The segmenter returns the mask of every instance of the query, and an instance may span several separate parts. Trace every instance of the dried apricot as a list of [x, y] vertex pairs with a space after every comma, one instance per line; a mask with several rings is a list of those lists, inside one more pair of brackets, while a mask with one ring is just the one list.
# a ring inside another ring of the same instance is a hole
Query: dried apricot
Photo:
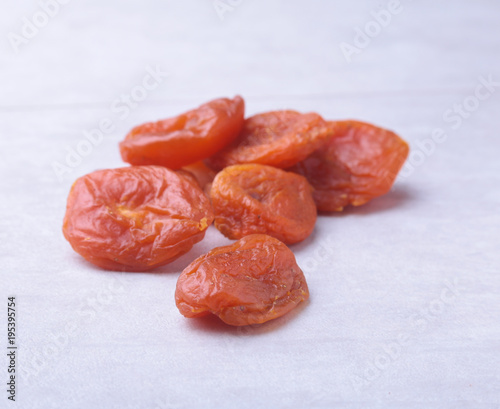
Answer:
[[213, 212], [208, 199], [203, 193], [196, 182], [164, 167], [154, 166], [140, 166], [96, 171], [77, 179], [70, 190], [63, 226], [63, 233], [75, 251], [91, 262], [103, 268], [117, 270], [144, 271], [168, 263], [186, 252], [204, 237], [206, 228], [213, 222]]
[[303, 272], [299, 267], [291, 250], [280, 241], [267, 235], [256, 234], [247, 236], [231, 245], [216, 248], [198, 258], [185, 268], [178, 280], [175, 293], [176, 304], [181, 314], [188, 318], [204, 316], [212, 313], [228, 324], [238, 326], [253, 324], [259, 324], [284, 315], [301, 302], [309, 299], [309, 292]]
[[332, 121], [328, 123], [334, 133], [322, 148], [311, 154], [308, 158], [289, 169], [305, 176], [314, 188], [313, 195], [319, 211], [340, 211], [349, 204], [356, 206], [361, 205], [376, 197], [383, 195], [389, 191], [398, 173], [408, 156], [409, 148], [406, 142], [393, 132], [370, 124], [357, 121], [349, 120], [345, 121]]
[[312, 188], [305, 178], [297, 174], [268, 166], [256, 164], [233, 165], [219, 172], [213, 182], [210, 194], [215, 214], [215, 226], [227, 237], [233, 239], [239, 239], [247, 235], [255, 233], [267, 234], [289, 244], [298, 242], [310, 235], [313, 230], [317, 216], [317, 212], [312, 193]]
[[243, 128], [237, 139], [223, 150], [206, 160], [207, 165], [218, 170], [230, 165], [246, 163], [256, 163], [283, 168], [291, 166], [304, 159], [321, 145], [329, 134], [329, 129], [320, 115], [314, 113], [302, 114], [295, 111], [286, 110], [282, 111], [274, 111], [255, 115], [245, 120]]
[[195, 109], [172, 118], [144, 124], [135, 127], [120, 144], [120, 150], [123, 160], [133, 165], [158, 165], [165, 166], [171, 169], [177, 169], [211, 156], [233, 141], [238, 135], [243, 125], [244, 117], [244, 100], [237, 95], [234, 99], [221, 98], [208, 102]]
[[184, 167], [181, 169], [188, 172], [195, 178], [202, 189], [204, 189], [212, 182], [216, 175], [216, 172], [209, 168], [201, 161]]

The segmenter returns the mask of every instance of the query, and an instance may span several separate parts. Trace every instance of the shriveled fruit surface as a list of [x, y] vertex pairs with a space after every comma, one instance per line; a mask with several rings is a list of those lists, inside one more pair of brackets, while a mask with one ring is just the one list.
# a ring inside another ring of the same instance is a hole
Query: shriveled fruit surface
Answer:
[[329, 128], [320, 115], [313, 113], [302, 114], [291, 110], [282, 110], [263, 113], [255, 115], [245, 120], [243, 128], [237, 139], [220, 152], [205, 161], [211, 167], [218, 170], [230, 165], [246, 163], [258, 163], [283, 168], [291, 166], [304, 159], [321, 145], [329, 134]]
[[312, 193], [312, 188], [305, 178], [297, 174], [268, 166], [256, 164], [247, 164], [230, 166], [219, 172], [213, 182], [210, 194], [215, 214], [215, 226], [227, 237], [233, 239], [239, 239], [247, 235], [255, 233], [267, 234], [289, 244], [298, 242], [310, 235], [314, 228], [317, 216], [317, 212]]
[[266, 235], [254, 234], [246, 237], [228, 246], [216, 248], [196, 259], [183, 271], [178, 280], [175, 293], [176, 304], [181, 313], [188, 318], [214, 314], [228, 324], [238, 326], [262, 323], [281, 316], [293, 309], [299, 303], [308, 299], [309, 293], [306, 281], [302, 271], [298, 266], [291, 250], [279, 240]]
[[144, 124], [135, 127], [120, 144], [120, 150], [123, 160], [133, 165], [160, 165], [175, 169], [197, 162], [214, 154], [233, 141], [241, 131], [244, 120], [244, 100], [237, 95], [234, 99], [221, 98], [206, 103], [195, 109], [172, 118]]
[[370, 124], [357, 121], [348, 120], [346, 121], [332, 121], [328, 123], [333, 132], [324, 146], [313, 153], [308, 158], [289, 169], [305, 176], [314, 188], [313, 195], [319, 211], [339, 211], [348, 205], [358, 206], [386, 193], [390, 190], [400, 169], [403, 165], [408, 155], [409, 145], [394, 132]]
[[74, 183], [69, 194], [62, 232], [75, 251], [91, 262], [103, 268], [115, 270], [144, 271], [167, 263], [188, 251], [192, 246], [203, 238], [206, 230], [213, 220], [213, 212], [209, 201], [193, 178], [187, 178], [166, 168], [157, 166], [140, 166], [96, 171], [80, 178]]

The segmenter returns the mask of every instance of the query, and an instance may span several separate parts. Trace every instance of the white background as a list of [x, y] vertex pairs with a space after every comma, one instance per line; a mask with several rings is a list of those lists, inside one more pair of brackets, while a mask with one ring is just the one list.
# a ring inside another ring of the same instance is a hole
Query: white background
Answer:
[[[492, 1], [402, 1], [386, 27], [380, 28], [373, 14], [389, 7], [387, 1], [292, 1], [236, 0], [220, 18], [211, 0], [153, 1], [69, 1], [44, 23], [39, 2], [2, 0], [0, 16], [0, 131], [1, 139], [0, 220], [1, 310], [0, 408], [128, 408], [500, 408], [500, 383], [500, 159], [500, 2]], [[362, 207], [319, 218], [313, 236], [292, 248], [306, 275], [311, 293], [310, 302], [284, 317], [259, 327], [235, 329], [213, 319], [187, 320], [179, 314], [172, 299], [178, 274], [196, 256], [228, 241], [211, 226], [205, 240], [184, 257], [154, 273], [122, 274], [98, 270], [75, 254], [60, 233], [67, 194], [74, 179], [95, 169], [122, 166], [117, 144], [134, 124], [171, 116], [214, 98], [239, 93], [247, 99], [247, 114], [284, 108], [318, 112], [328, 119], [357, 118], [392, 129], [411, 143], [411, 158], [393, 192]], [[17, 402], [6, 400], [6, 296], [16, 295], [18, 314]], [[54, 170], [55, 163], [66, 165], [67, 156], [104, 117], [111, 121], [114, 129], [60, 179]], [[371, 29], [372, 38], [348, 61], [340, 50], [343, 42], [354, 45], [357, 29]], [[144, 96], [137, 90], [151, 66], [170, 74]], [[22, 34], [25, 18], [47, 24], [15, 50], [9, 39]], [[117, 110], [122, 96], [133, 92], [144, 97], [130, 113]], [[479, 100], [473, 96], [482, 76], [498, 83]], [[452, 111], [466, 102], [468, 108], [460, 122]], [[430, 140], [440, 127], [445, 134], [437, 143]]]

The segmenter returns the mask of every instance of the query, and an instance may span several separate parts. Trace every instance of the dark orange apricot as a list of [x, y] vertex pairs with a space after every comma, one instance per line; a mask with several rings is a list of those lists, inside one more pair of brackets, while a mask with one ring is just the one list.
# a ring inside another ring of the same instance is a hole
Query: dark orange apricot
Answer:
[[286, 168], [304, 159], [319, 147], [328, 136], [330, 131], [325, 122], [320, 115], [313, 113], [302, 114], [295, 111], [285, 110], [268, 112], [255, 115], [245, 120], [243, 128], [237, 139], [223, 150], [206, 160], [207, 165], [217, 170], [234, 164], [255, 163], [274, 166], [280, 168]]
[[289, 244], [295, 243], [303, 240], [310, 235], [314, 228], [317, 216], [317, 212], [312, 193], [312, 188], [305, 178], [297, 174], [268, 166], [256, 164], [239, 165], [229, 166], [217, 174], [212, 184], [210, 194], [215, 214], [215, 226], [227, 237], [233, 239], [239, 239], [247, 235], [255, 233], [267, 234]]
[[222, 98], [208, 102], [195, 109], [171, 118], [141, 125], [134, 128], [120, 144], [120, 150], [123, 160], [133, 165], [159, 165], [174, 169], [178, 169], [206, 158], [216, 153], [234, 140], [242, 129], [244, 118], [244, 101], [239, 95], [232, 99]]
[[216, 248], [198, 258], [185, 268], [178, 280], [175, 293], [176, 304], [181, 314], [188, 318], [199, 317], [212, 313], [229, 325], [239, 326], [262, 323], [282, 316], [310, 297], [304, 274], [299, 267], [291, 250], [280, 241], [267, 235], [256, 234], [247, 236], [231, 245]]
[[359, 206], [377, 197], [389, 192], [396, 178], [408, 155], [409, 147], [406, 142], [393, 132], [371, 124], [350, 120], [344, 121], [332, 121], [328, 123], [333, 132], [322, 148], [318, 149], [306, 159], [289, 169], [306, 177], [314, 188], [313, 196], [319, 211], [341, 211], [347, 205]]
[[213, 222], [213, 212], [208, 199], [201, 190], [194, 179], [188, 178], [166, 168], [157, 166], [139, 166], [95, 171], [78, 179], [73, 185], [69, 194], [63, 225], [63, 233], [75, 251], [91, 262], [105, 269], [124, 271], [145, 271], [170, 262], [186, 252], [204, 237], [206, 228]]

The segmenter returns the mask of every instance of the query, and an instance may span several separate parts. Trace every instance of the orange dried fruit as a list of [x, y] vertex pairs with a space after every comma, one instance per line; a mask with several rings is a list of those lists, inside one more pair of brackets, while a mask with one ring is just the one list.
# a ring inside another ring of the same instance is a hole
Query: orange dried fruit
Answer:
[[246, 163], [256, 163], [283, 168], [291, 166], [304, 159], [321, 145], [328, 136], [330, 131], [325, 121], [316, 113], [303, 114], [292, 110], [266, 112], [255, 115], [245, 120], [243, 128], [237, 139], [221, 151], [205, 161], [211, 167], [218, 170], [230, 165]]
[[292, 310], [301, 302], [310, 298], [305, 276], [299, 267], [291, 250], [280, 241], [267, 235], [256, 234], [247, 236], [231, 245], [216, 248], [198, 258], [185, 268], [178, 280], [175, 293], [176, 304], [181, 314], [188, 318], [199, 317], [212, 313], [228, 324], [238, 326], [262, 323], [281, 316]]
[[174, 169], [178, 169], [206, 158], [216, 153], [234, 140], [240, 132], [244, 122], [244, 101], [239, 95], [233, 99], [221, 98], [206, 103], [197, 108], [172, 118], [150, 123], [146, 123], [133, 128], [120, 145], [120, 150], [123, 160], [133, 165], [159, 165]]
[[214, 179], [216, 175], [216, 172], [209, 168], [201, 161], [184, 167], [181, 169], [188, 172], [195, 178], [202, 189], [205, 190], [206, 187], [211, 184]]
[[312, 188], [305, 178], [297, 174], [268, 166], [256, 164], [233, 165], [226, 168], [217, 174], [212, 184], [210, 195], [215, 214], [215, 226], [227, 237], [233, 239], [239, 239], [247, 235], [257, 233], [267, 234], [289, 244], [295, 243], [305, 239], [313, 231], [317, 216], [317, 212], [312, 193]]
[[75, 251], [91, 262], [105, 269], [125, 271], [145, 271], [168, 263], [190, 250], [192, 246], [203, 238], [206, 230], [213, 220], [213, 212], [208, 199], [194, 181], [166, 168], [157, 166], [140, 166], [96, 171], [77, 179], [69, 193], [63, 227], [63, 233]]
[[332, 134], [321, 149], [317, 150], [306, 159], [289, 169], [306, 177], [314, 189], [313, 196], [319, 211], [341, 211], [347, 205], [359, 206], [377, 197], [387, 193], [391, 188], [399, 171], [407, 158], [409, 150], [408, 144], [395, 133], [371, 124], [350, 120], [344, 121], [332, 121], [328, 123], [332, 130]]

